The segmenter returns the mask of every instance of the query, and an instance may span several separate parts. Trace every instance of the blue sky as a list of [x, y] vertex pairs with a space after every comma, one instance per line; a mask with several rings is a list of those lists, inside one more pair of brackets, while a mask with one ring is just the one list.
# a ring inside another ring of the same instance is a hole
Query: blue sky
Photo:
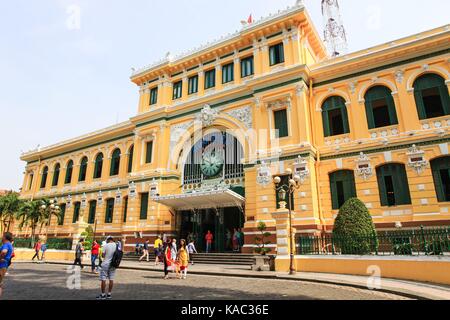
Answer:
[[[16, 0], [12, 1], [0, 0], [0, 135], [0, 188], [19, 190], [25, 164], [19, 160], [20, 152], [35, 148], [38, 144], [45, 146], [123, 121], [134, 115], [137, 109], [138, 89], [129, 80], [132, 67], [141, 67], [161, 58], [169, 51], [176, 54], [236, 30], [240, 27], [240, 22], [252, 13], [254, 18], [268, 15], [295, 3], [295, 0], [134, 0], [130, 1], [116, 0]], [[348, 34], [350, 51], [354, 51], [449, 23], [450, 0], [340, 0], [344, 23]], [[318, 29], [322, 31], [322, 19], [320, 11], [320, 0], [305, 0], [305, 4]]]

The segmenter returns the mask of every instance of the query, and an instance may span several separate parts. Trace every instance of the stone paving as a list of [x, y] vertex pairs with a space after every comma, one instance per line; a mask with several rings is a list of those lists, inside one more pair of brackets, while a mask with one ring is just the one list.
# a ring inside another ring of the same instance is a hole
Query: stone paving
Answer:
[[[224, 299], [237, 300], [278, 300], [282, 299], [299, 300], [323, 299], [328, 300], [396, 300], [405, 298], [391, 294], [329, 284], [318, 284], [306, 282], [274, 279], [252, 279], [203, 275], [188, 275], [188, 280], [178, 280], [173, 277], [169, 280], [162, 280], [162, 271], [151, 271], [118, 269], [116, 277], [116, 286], [114, 292], [114, 299], [121, 300], [156, 300], [160, 299], [189, 300], [201, 300], [205, 299], [220, 300]], [[99, 285], [98, 276], [85, 271], [81, 272], [80, 289], [69, 289], [66, 282], [70, 276], [67, 271], [68, 266], [62, 265], [26, 263], [16, 263], [10, 271], [5, 281], [3, 299], [10, 300], [26, 299], [39, 300], [87, 300], [94, 299], [99, 292]]]

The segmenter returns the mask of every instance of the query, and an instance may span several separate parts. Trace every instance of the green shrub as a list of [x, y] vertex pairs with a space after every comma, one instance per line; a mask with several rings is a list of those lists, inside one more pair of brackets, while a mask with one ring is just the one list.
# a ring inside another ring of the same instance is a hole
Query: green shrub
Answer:
[[378, 242], [374, 225], [370, 214], [363, 202], [356, 198], [351, 198], [341, 207], [334, 223], [333, 236], [334, 244], [341, 249], [342, 254], [348, 254], [363, 255], [370, 254], [378, 249]]
[[94, 239], [94, 232], [91, 226], [88, 226], [82, 234], [81, 232], [80, 238], [84, 238], [84, 242], [83, 246], [85, 250], [91, 250], [93, 241]]
[[271, 242], [266, 240], [266, 238], [270, 237], [271, 233], [266, 231], [267, 227], [265, 223], [261, 221], [260, 223], [259, 221], [257, 228], [260, 233], [260, 236], [255, 236], [255, 243], [257, 247], [256, 249], [255, 247], [255, 253], [257, 253], [261, 255], [265, 255], [271, 251], [271, 249], [267, 247], [265, 247], [271, 243]]

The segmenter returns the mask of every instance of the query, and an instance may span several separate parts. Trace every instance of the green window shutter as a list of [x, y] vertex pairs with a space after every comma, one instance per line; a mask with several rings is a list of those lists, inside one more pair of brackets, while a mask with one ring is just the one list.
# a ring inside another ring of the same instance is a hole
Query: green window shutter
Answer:
[[113, 218], [114, 204], [115, 199], [108, 199], [107, 201], [106, 210], [105, 219], [105, 223], [107, 223], [108, 224], [113, 222]]
[[427, 118], [424, 104], [422, 96], [422, 91], [420, 90], [416, 90], [415, 88], [414, 93], [414, 95], [417, 109], [419, 118], [421, 120], [423, 120]]
[[79, 218], [80, 208], [80, 202], [76, 202], [74, 205], [74, 213], [72, 223], [74, 223], [78, 222]]
[[60, 214], [58, 218], [58, 225], [60, 226], [64, 225], [64, 221], [66, 208], [66, 204], [62, 204], [58, 207], [60, 207]]
[[158, 87], [154, 87], [156, 88], [152, 88], [150, 92], [150, 105], [153, 105], [157, 103], [158, 95]]
[[132, 172], [133, 159], [134, 153], [134, 146], [131, 146], [129, 150], [128, 161], [127, 171], [128, 173]]
[[274, 111], [274, 115], [275, 129], [278, 130], [277, 137], [279, 138], [286, 137], [289, 135], [288, 131], [287, 110], [283, 109], [281, 110]]
[[53, 175], [52, 186], [56, 186], [58, 185], [60, 169], [60, 165], [58, 163], [55, 167]]
[[92, 201], [90, 202], [89, 203], [89, 211], [88, 224], [93, 224], [95, 223], [96, 207], [97, 203], [96, 201]]
[[279, 63], [283, 63], [285, 61], [284, 52], [284, 45], [285, 44], [281, 43], [278, 45]]
[[141, 195], [141, 199], [140, 216], [140, 220], [146, 220], [147, 218], [148, 208], [149, 194], [147, 193], [142, 193]]
[[229, 63], [231, 64], [224, 65], [222, 68], [222, 83], [225, 83], [223, 84], [230, 82], [234, 80], [234, 63]]
[[279, 44], [269, 47], [269, 54], [270, 66], [285, 62], [284, 61], [284, 47], [283, 43], [279, 43]]
[[324, 137], [328, 137], [332, 135], [331, 134], [329, 123], [328, 111], [324, 110], [322, 112], [322, 120], [324, 133]]
[[450, 100], [448, 88], [445, 82], [439, 86], [439, 90], [442, 103], [445, 114], [445, 115], [449, 115], [450, 113]]
[[207, 89], [215, 87], [215, 82], [216, 74], [215, 69], [211, 69], [211, 70], [205, 72], [205, 87], [203, 88]]
[[120, 159], [121, 153], [119, 149], [116, 149], [113, 153], [111, 159], [110, 172], [110, 176], [114, 176], [119, 174], [120, 164]]
[[188, 94], [193, 94], [198, 92], [198, 75], [191, 77], [188, 80]]
[[99, 154], [96, 158], [95, 162], [94, 171], [94, 177], [92, 178], [96, 179], [101, 178], [103, 165], [103, 154]]
[[273, 46], [269, 48], [269, 56], [270, 64], [271, 66], [276, 64], [275, 47], [274, 48]]
[[252, 55], [251, 57], [245, 58], [241, 60], [241, 78], [245, 78], [246, 77], [254, 74], [254, 59]]
[[339, 203], [338, 190], [337, 185], [340, 181], [342, 184], [344, 195], [344, 204], [348, 200], [357, 196], [355, 183], [354, 172], [350, 170], [342, 170], [329, 174], [330, 184], [330, 188], [332, 203], [332, 210], [339, 210], [342, 204]]
[[446, 156], [441, 158], [435, 159], [431, 161], [431, 165], [434, 183], [438, 202], [447, 202], [446, 192], [449, 192], [444, 188], [446, 188], [443, 183], [443, 177], [440, 172], [442, 172], [447, 175], [450, 174], [450, 157]]
[[146, 163], [152, 163], [152, 157], [153, 145], [153, 141], [150, 141], [146, 143]]
[[80, 165], [79, 178], [79, 182], [81, 182], [85, 181], [86, 178], [87, 166], [88, 161], [87, 158], [83, 158]]
[[46, 182], [48, 174], [48, 167], [45, 167], [42, 174], [40, 188], [42, 189], [46, 187]]
[[125, 197], [124, 200], [124, 207], [123, 211], [124, 209], [123, 216], [123, 222], [125, 223], [127, 222], [127, 218], [128, 204], [128, 197]]
[[67, 166], [66, 171], [65, 179], [64, 183], [67, 184], [71, 183], [73, 171], [73, 162], [74, 161], [70, 160]]
[[376, 169], [377, 173], [377, 179], [379, 191], [380, 199], [381, 206], [387, 206], [388, 204], [386, 187], [385, 186], [385, 182], [384, 178], [386, 174], [385, 171], [385, 167], [380, 167]]
[[404, 165], [396, 164], [394, 164], [395, 177], [394, 178], [394, 186], [396, 202], [399, 205], [404, 205], [411, 204], [411, 199], [410, 194], [409, 185], [406, 172], [405, 167]]
[[373, 113], [372, 101], [371, 100], [367, 101], [366, 99], [365, 104], [366, 115], [368, 123], [368, 128], [370, 129], [374, 129], [375, 127], [375, 125]]
[[344, 101], [343, 105], [341, 105], [341, 109], [343, 122], [344, 130], [344, 134], [346, 134], [350, 133], [350, 131], [348, 119], [348, 115], [347, 108]]
[[178, 99], [182, 97], [182, 81], [179, 81], [173, 84], [173, 100], [174, 100]]

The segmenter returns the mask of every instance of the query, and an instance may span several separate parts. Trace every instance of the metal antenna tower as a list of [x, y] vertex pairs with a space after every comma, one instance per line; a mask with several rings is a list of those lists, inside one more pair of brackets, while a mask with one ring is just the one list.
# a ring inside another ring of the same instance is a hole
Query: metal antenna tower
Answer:
[[322, 13], [324, 21], [324, 40], [327, 46], [328, 50], [332, 57], [335, 57], [347, 53], [348, 48], [346, 32], [344, 27], [343, 22], [340, 11], [338, 0], [322, 0]]

